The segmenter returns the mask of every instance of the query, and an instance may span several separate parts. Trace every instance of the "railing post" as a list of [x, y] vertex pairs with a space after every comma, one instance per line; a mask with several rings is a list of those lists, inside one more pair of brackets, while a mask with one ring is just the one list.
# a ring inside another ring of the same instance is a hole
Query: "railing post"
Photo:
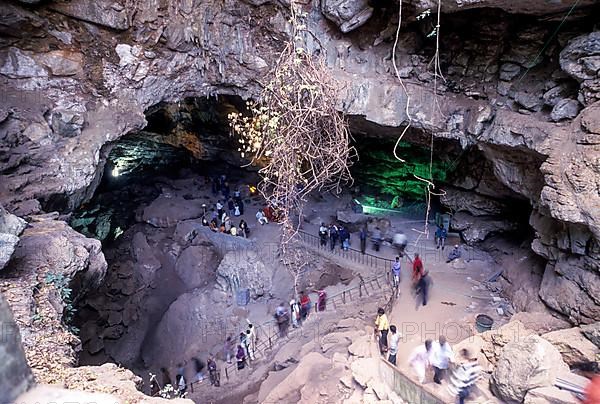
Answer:
[[225, 366], [225, 371], [226, 379], [229, 380], [228, 370], [228, 366]]
[[344, 304], [346, 303], [346, 299], [345, 294], [347, 292], [343, 291], [342, 296], [342, 300]]

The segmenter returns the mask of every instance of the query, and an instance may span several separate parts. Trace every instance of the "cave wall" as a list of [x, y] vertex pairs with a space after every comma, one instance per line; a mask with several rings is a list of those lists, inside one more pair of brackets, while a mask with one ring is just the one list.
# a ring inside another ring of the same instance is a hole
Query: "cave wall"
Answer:
[[[503, 199], [508, 192], [529, 202], [533, 208], [532, 225], [537, 233], [533, 249], [549, 260], [540, 294], [547, 304], [578, 323], [600, 319], [598, 295], [588, 284], [599, 284], [598, 243], [600, 237], [599, 156], [599, 32], [593, 32], [593, 18], [598, 8], [585, 8], [594, 2], [585, 0], [569, 15], [557, 36], [552, 34], [568, 10], [562, 3], [487, 1], [469, 2], [469, 12], [461, 8], [462, 2], [444, 2], [440, 36], [443, 79], [437, 77], [437, 95], [430, 64], [435, 37], [427, 37], [435, 23], [433, 14], [418, 22], [415, 17], [433, 5], [425, 1], [405, 2], [397, 59], [404, 88], [394, 75], [391, 54], [397, 18], [396, 3], [385, 3], [365, 13], [365, 2], [341, 2], [345, 15], [326, 0], [306, 3], [307, 23], [320, 41], [308, 39], [309, 51], [326, 51], [328, 66], [344, 85], [338, 108], [366, 123], [384, 127], [387, 136], [397, 136], [408, 122], [413, 127], [412, 136], [424, 143], [431, 134], [479, 150], [489, 162], [493, 176], [503, 186], [486, 188], [489, 197]], [[206, 2], [193, 0], [136, 2], [75, 0], [45, 2], [27, 7], [16, 2], [0, 4], [0, 73], [5, 101], [0, 106], [0, 201], [19, 215], [38, 214], [45, 199], [61, 194], [70, 210], [90, 196], [98, 182], [98, 171], [104, 162], [103, 146], [146, 124], [144, 111], [160, 102], [181, 100], [189, 96], [239, 95], [245, 99], [258, 93], [257, 79], [265, 75], [288, 34], [286, 6], [279, 3], [234, 1]]]

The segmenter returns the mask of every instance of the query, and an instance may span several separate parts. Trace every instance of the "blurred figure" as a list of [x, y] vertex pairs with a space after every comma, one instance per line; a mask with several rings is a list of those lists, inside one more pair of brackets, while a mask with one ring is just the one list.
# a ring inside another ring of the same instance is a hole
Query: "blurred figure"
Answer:
[[326, 292], [324, 289], [318, 291], [317, 310], [321, 312], [321, 311], [325, 311], [326, 307], [326, 303], [327, 297]]
[[366, 227], [362, 227], [359, 234], [360, 241], [360, 245], [361, 253], [364, 254], [366, 253], [366, 242], [368, 235]]
[[334, 251], [338, 236], [338, 229], [332, 222], [329, 227], [329, 231], [330, 247], [331, 251]]
[[379, 251], [382, 239], [381, 230], [377, 226], [374, 231], [372, 233], [371, 240], [372, 238], [373, 246], [375, 251]]
[[396, 248], [400, 256], [403, 256], [404, 254], [405, 249], [408, 243], [408, 241], [407, 236], [402, 232], [400, 232], [393, 235], [393, 244]]
[[474, 385], [480, 377], [481, 371], [481, 367], [478, 365], [477, 358], [469, 349], [463, 349], [460, 351], [461, 363], [454, 371], [451, 377], [449, 388], [452, 394], [457, 394], [458, 398], [460, 404], [464, 404], [466, 398], [468, 398]]
[[429, 365], [429, 355], [431, 350], [432, 342], [431, 340], [426, 340], [424, 344], [416, 347], [412, 352], [409, 358], [408, 362], [415, 372], [420, 383], [423, 384], [425, 380], [426, 370]]
[[235, 352], [234, 353], [235, 344], [231, 336], [228, 336], [224, 344], [224, 355], [226, 360], [228, 364], [229, 364], [233, 363], [231, 359]]
[[596, 404], [600, 403], [600, 375], [594, 377], [591, 381], [586, 387], [584, 394], [584, 399], [583, 404]]
[[218, 387], [220, 386], [220, 377], [215, 359], [211, 356], [209, 356], [207, 363], [207, 367], [209, 372], [209, 376], [211, 385]]
[[263, 211], [259, 210], [256, 214], [255, 216], [257, 220], [260, 225], [268, 224], [268, 220], [264, 214]]

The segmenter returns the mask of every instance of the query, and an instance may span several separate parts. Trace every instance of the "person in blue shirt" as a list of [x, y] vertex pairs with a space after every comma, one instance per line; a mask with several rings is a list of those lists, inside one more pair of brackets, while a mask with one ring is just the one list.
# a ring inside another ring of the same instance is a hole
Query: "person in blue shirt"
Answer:
[[447, 236], [447, 231], [444, 227], [440, 226], [439, 225], [435, 233], [436, 249], [440, 249], [440, 246], [443, 251], [445, 247], [445, 243]]
[[401, 269], [400, 258], [398, 255], [395, 259], [395, 262], [393, 262], [391, 268], [393, 279], [393, 284], [394, 286], [398, 286], [400, 282]]

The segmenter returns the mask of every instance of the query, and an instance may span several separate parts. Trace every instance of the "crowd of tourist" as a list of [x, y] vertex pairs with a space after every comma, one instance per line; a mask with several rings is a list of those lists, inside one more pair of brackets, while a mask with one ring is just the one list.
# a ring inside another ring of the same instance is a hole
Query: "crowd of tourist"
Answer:
[[[433, 372], [433, 383], [442, 384], [442, 379], [448, 379], [448, 390], [457, 397], [460, 404], [464, 404], [465, 400], [470, 394], [473, 387], [479, 378], [481, 370], [477, 362], [477, 358], [467, 349], [461, 350], [459, 357], [455, 358], [454, 352], [444, 336], [440, 335], [437, 341], [427, 340], [412, 351], [408, 360], [408, 365], [412, 368], [420, 383], [425, 383], [428, 369]], [[398, 349], [401, 334], [395, 325], [390, 325], [384, 309], [379, 307], [375, 321], [375, 335], [378, 340], [381, 354], [385, 356], [391, 364], [396, 365]]]

